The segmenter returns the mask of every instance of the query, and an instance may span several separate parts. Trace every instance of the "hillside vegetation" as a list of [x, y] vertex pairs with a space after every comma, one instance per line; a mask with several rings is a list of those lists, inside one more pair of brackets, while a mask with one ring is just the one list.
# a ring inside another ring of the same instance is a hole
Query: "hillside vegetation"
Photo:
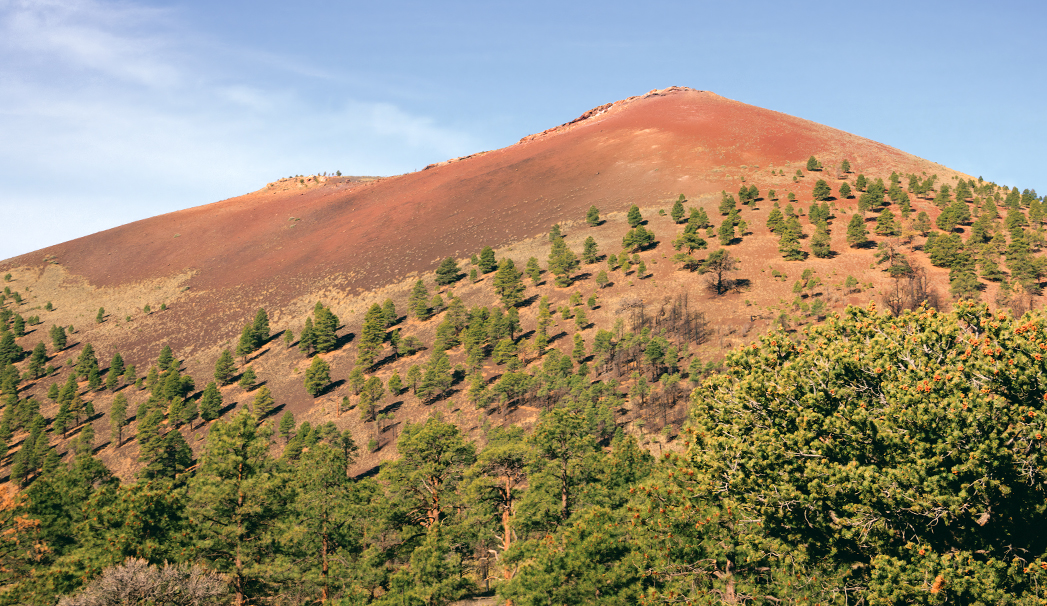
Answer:
[[[245, 199], [171, 214], [8, 262], [0, 308], [0, 467], [7, 483], [3, 504], [2, 601], [13, 603], [86, 604], [119, 603], [119, 591], [198, 591], [148, 598], [173, 603], [443, 603], [492, 591], [514, 603], [1040, 602], [1044, 568], [1042, 439], [1044, 320], [1035, 310], [1045, 275], [1042, 197], [982, 181], [845, 134], [824, 138], [827, 129], [695, 91], [668, 90], [595, 109], [574, 122], [505, 148], [391, 179], [327, 177], [284, 179]], [[664, 178], [696, 141], [719, 141], [744, 114], [764, 120], [748, 146], [703, 147], [696, 153], [748, 163]], [[534, 203], [480, 203], [495, 182], [522, 189], [519, 171], [531, 171]], [[635, 189], [611, 202], [586, 188], [604, 178], [574, 174], [633, 162], [606, 175]], [[271, 225], [268, 213], [308, 194], [313, 200], [288, 221]], [[577, 165], [579, 157], [618, 141], [614, 163]], [[347, 266], [339, 226], [362, 245]], [[653, 164], [635, 150], [654, 141], [667, 149]], [[379, 209], [409, 192], [421, 199], [406, 218], [404, 205]], [[695, 116], [693, 108], [717, 109], [722, 123]], [[560, 186], [536, 176], [561, 165]], [[158, 244], [156, 234], [179, 224], [187, 228]], [[222, 236], [247, 216], [246, 235]], [[402, 235], [383, 236], [389, 216]]]

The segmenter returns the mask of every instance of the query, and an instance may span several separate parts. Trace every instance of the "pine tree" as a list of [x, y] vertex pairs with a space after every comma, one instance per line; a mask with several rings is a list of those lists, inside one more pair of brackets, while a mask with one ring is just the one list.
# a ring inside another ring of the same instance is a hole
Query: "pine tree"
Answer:
[[264, 309], [259, 308], [254, 319], [252, 326], [254, 337], [255, 349], [264, 344], [270, 337], [270, 328], [268, 315]]
[[851, 172], [851, 166], [848, 160], [844, 159], [841, 164], [841, 171], [846, 174]]
[[481, 274], [486, 274], [495, 270], [498, 266], [493, 249], [486, 245], [481, 251], [478, 262], [478, 268]]
[[330, 366], [320, 357], [318, 356], [313, 358], [312, 362], [305, 374], [305, 383], [306, 391], [315, 398], [321, 394], [330, 384]]
[[445, 352], [441, 350], [435, 350], [426, 367], [425, 372], [418, 389], [419, 395], [423, 400], [430, 401], [440, 398], [451, 386], [453, 379], [450, 362]]
[[382, 349], [386, 337], [384, 317], [384, 313], [381, 307], [375, 302], [366, 314], [358, 343], [358, 351], [357, 364], [368, 369], [374, 365], [378, 352]]
[[231, 351], [227, 348], [222, 351], [216, 363], [214, 377], [218, 384], [223, 385], [227, 385], [231, 380], [235, 373], [236, 367]]
[[339, 320], [337, 316], [331, 312], [329, 307], [324, 306], [318, 302], [314, 309], [314, 313], [315, 321], [313, 325], [313, 341], [316, 351], [322, 353], [326, 353], [334, 350], [337, 346], [338, 338], [336, 333], [339, 324]]
[[459, 268], [456, 261], [450, 257], [446, 257], [441, 263], [436, 272], [436, 284], [443, 286], [451, 284], [459, 280], [461, 276]]
[[169, 345], [164, 345], [158, 357], [158, 361], [157, 363], [160, 369], [165, 371], [169, 369], [175, 361], [172, 350]]
[[53, 325], [50, 330], [50, 335], [55, 351], [60, 352], [65, 349], [67, 342], [67, 336], [64, 327]]
[[517, 270], [513, 261], [509, 258], [504, 258], [501, 262], [493, 281], [494, 288], [500, 297], [504, 307], [508, 309], [520, 304], [523, 299], [523, 293], [525, 289], [522, 279], [522, 273]]
[[29, 376], [34, 379], [43, 376], [43, 369], [47, 359], [46, 346], [42, 340], [34, 348], [29, 360], [28, 370]]
[[113, 391], [117, 386], [126, 369], [121, 355], [117, 352], [112, 356], [107, 373], [106, 388]]
[[729, 245], [733, 242], [735, 234], [734, 231], [734, 222], [731, 220], [725, 220], [721, 225], [718, 232], [719, 241], [721, 245]]
[[844, 199], [848, 199], [852, 197], [852, 193], [851, 186], [846, 182], [842, 182], [839, 188], [840, 197]]
[[311, 317], [307, 317], [299, 338], [299, 349], [307, 355], [311, 355], [315, 348], [315, 333], [312, 319]]
[[252, 402], [252, 412], [259, 423], [271, 414], [276, 403], [268, 387], [263, 385], [259, 390]]
[[884, 236], [893, 237], [901, 235], [901, 231], [897, 222], [895, 221], [893, 213], [888, 209], [884, 209], [877, 218], [876, 229], [876, 234]]
[[766, 224], [769, 230], [773, 233], [778, 233], [782, 226], [784, 221], [784, 217], [780, 209], [777, 204], [775, 204], [768, 215], [767, 223]]
[[815, 257], [822, 258], [832, 258], [831, 241], [826, 221], [822, 221], [817, 224], [816, 229], [810, 244], [812, 253]]
[[532, 285], [537, 285], [540, 278], [541, 271], [538, 260], [534, 257], [530, 257], [527, 262], [525, 271], [532, 281]]
[[853, 215], [848, 225], [847, 236], [847, 242], [852, 247], [859, 247], [864, 245], [868, 241], [867, 234], [862, 213]]
[[248, 324], [243, 327], [236, 351], [236, 355], [242, 358], [242, 364], [246, 364], [248, 356], [257, 349], [256, 339], [252, 324]]
[[399, 318], [394, 302], [390, 299], [386, 299], [382, 307], [385, 329], [393, 326], [398, 322]]
[[819, 179], [815, 184], [812, 193], [813, 199], [819, 201], [828, 200], [832, 194], [831, 190], [828, 184], [825, 180]]
[[643, 220], [639, 209], [637, 205], [632, 205], [629, 210], [627, 214], [627, 222], [631, 228], [635, 228], [642, 224]]
[[279, 435], [281, 436], [285, 443], [289, 441], [296, 425], [294, 415], [290, 411], [286, 411], [281, 417], [278, 429]]
[[253, 390], [257, 382], [257, 375], [251, 366], [247, 366], [244, 370], [238, 383], [240, 388], [246, 391], [250, 391]]
[[366, 517], [362, 524], [356, 519], [371, 512], [365, 509], [376, 496], [373, 484], [366, 481], [352, 482], [349, 472], [357, 449], [348, 432], [337, 436], [331, 442], [321, 441], [302, 453], [291, 477], [290, 489], [298, 496], [290, 504], [288, 526], [296, 529], [287, 542], [292, 560], [299, 564], [303, 580], [319, 588], [319, 603], [331, 603], [332, 588], [344, 586], [348, 570], [358, 571], [365, 567], [357, 559], [367, 557], [359, 554], [365, 542]]
[[682, 193], [674, 203], [671, 210], [670, 215], [673, 221], [678, 224], [682, 222], [685, 214], [684, 206], [683, 204], [686, 200]]
[[371, 376], [366, 380], [360, 392], [360, 402], [361, 418], [366, 422], [373, 422], [378, 409], [378, 405], [385, 394], [385, 389], [380, 378]]
[[76, 365], [76, 375], [82, 379], [88, 379], [92, 371], [98, 371], [99, 365], [92, 344], [87, 343], [82, 350], [80, 355], [77, 360]]
[[596, 263], [598, 259], [598, 253], [597, 244], [595, 240], [591, 235], [584, 241], [582, 257], [586, 264], [591, 264]]
[[815, 171], [821, 169], [821, 165], [816, 159], [813, 155], [809, 157], [806, 163], [806, 171]]
[[718, 208], [721, 215], [726, 216], [731, 214], [736, 208], [736, 201], [733, 195], [726, 193], [726, 191], [721, 191], [721, 201]]
[[420, 320], [425, 320], [430, 317], [429, 300], [429, 294], [423, 282], [419, 279], [415, 283], [409, 296], [409, 309], [416, 318]]
[[556, 276], [556, 285], [562, 287], [570, 286], [571, 281], [571, 274], [579, 265], [578, 259], [568, 247], [562, 238], [558, 238], [553, 240], [548, 263], [549, 271]]
[[388, 389], [392, 395], [397, 396], [401, 394], [404, 388], [402, 380], [398, 372], [394, 372], [388, 382]]
[[594, 206], [590, 206], [587, 212], [586, 219], [587, 225], [591, 227], [598, 226], [601, 222], [599, 214], [599, 210]]
[[199, 410], [201, 418], [206, 422], [212, 421], [218, 418], [223, 402], [223, 398], [215, 382], [210, 382], [205, 388], [201, 396], [200, 401]]
[[241, 606], [253, 601], [261, 592], [261, 587], [270, 571], [270, 548], [274, 537], [268, 531], [279, 520], [282, 513], [283, 490], [281, 480], [272, 474], [269, 458], [269, 434], [264, 425], [260, 427], [249, 411], [243, 410], [226, 423], [216, 422], [208, 433], [206, 446], [200, 460], [199, 468], [189, 487], [189, 511], [197, 536], [196, 542], [205, 560], [219, 572], [227, 575], [234, 594], [234, 604]]
[[[466, 472], [476, 459], [475, 448], [466, 440], [457, 426], [443, 421], [437, 414], [420, 424], [406, 423], [396, 444], [401, 458], [383, 466], [379, 478], [388, 483], [392, 499], [402, 506], [408, 518], [418, 526], [431, 528], [452, 516], [457, 501], [459, 484], [464, 480]], [[418, 486], [425, 486], [426, 490], [418, 490]]]

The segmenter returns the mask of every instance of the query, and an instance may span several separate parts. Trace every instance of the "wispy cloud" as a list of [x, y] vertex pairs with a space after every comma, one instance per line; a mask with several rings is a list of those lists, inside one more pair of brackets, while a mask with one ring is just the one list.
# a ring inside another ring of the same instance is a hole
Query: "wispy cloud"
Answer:
[[[336, 169], [355, 174], [391, 174], [419, 168], [430, 162], [480, 150], [478, 138], [391, 104], [358, 99], [343, 77], [294, 57], [280, 57], [266, 50], [238, 47], [198, 34], [179, 12], [127, 3], [87, 0], [0, 0], [0, 133], [0, 207], [30, 207], [47, 200], [48, 212], [21, 213], [22, 224], [0, 224], [0, 259], [128, 221], [244, 193], [284, 175]], [[94, 221], [81, 220], [86, 208]]]
[[[0, 0], [0, 40], [5, 53], [32, 63], [48, 63], [56, 67], [90, 71], [108, 77], [153, 87], [177, 84], [178, 71], [170, 62], [174, 44], [169, 32], [171, 11], [128, 4], [105, 4], [88, 0]], [[18, 64], [9, 63], [8, 68], [18, 69]]]

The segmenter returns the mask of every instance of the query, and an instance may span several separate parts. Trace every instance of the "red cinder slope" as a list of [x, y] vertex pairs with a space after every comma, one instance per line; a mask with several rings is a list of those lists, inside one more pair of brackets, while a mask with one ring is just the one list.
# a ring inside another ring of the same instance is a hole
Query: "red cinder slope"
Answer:
[[554, 222], [580, 218], [593, 203], [604, 212], [627, 209], [631, 204], [649, 205], [678, 193], [693, 196], [737, 187], [739, 175], [816, 156], [828, 167], [845, 157], [871, 174], [878, 165], [900, 170], [943, 172], [943, 167], [869, 140], [801, 119], [726, 99], [710, 92], [671, 88], [596, 108], [573, 122], [527, 138], [509, 147], [435, 165], [418, 172], [364, 183], [332, 178], [323, 183], [283, 181], [244, 196], [139, 221], [9, 260], [4, 267], [41, 265], [52, 254], [69, 271], [96, 286], [114, 286], [194, 270], [193, 291], [236, 289], [241, 296], [265, 292], [269, 305], [300, 294], [321, 280], [349, 291], [366, 290], [418, 270], [429, 270], [446, 255], [469, 255], [486, 245], [497, 246], [546, 231]]

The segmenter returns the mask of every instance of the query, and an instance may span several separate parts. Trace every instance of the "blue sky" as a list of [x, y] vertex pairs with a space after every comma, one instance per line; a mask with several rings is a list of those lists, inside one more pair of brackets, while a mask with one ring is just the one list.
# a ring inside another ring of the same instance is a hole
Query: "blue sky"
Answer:
[[878, 2], [874, 3], [700, 2], [361, 2], [0, 0], [0, 259], [139, 219], [246, 193], [282, 176], [340, 170], [347, 174], [386, 175], [418, 170], [430, 162], [511, 144], [523, 136], [563, 123], [596, 105], [672, 85], [689, 86], [841, 128], [989, 180], [1047, 193], [1044, 146], [1047, 136], [1047, 52], [1042, 33], [1047, 11], [1042, 2]]

